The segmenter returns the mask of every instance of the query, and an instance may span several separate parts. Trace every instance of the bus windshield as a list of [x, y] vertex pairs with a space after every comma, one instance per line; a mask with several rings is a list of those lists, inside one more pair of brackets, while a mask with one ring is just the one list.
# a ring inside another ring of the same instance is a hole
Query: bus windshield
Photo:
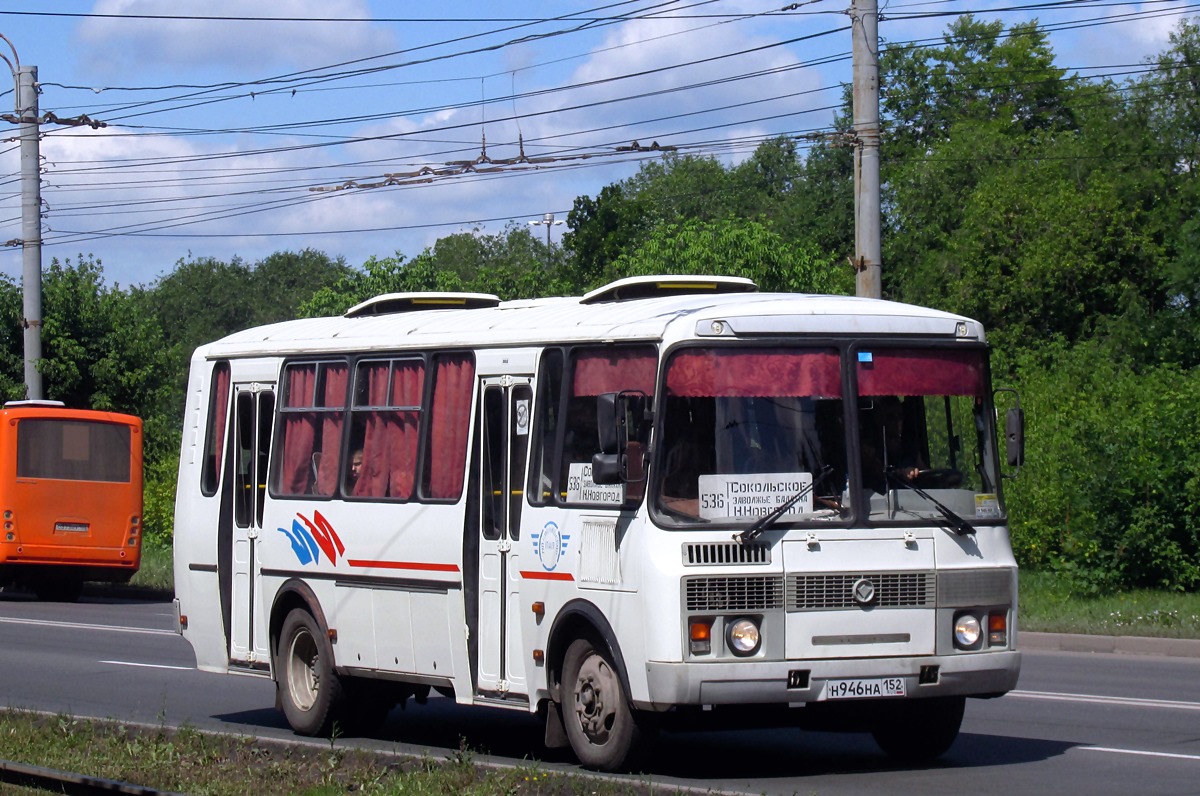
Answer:
[[754, 521], [811, 485], [815, 475], [830, 467], [832, 471], [794, 505], [791, 514], [826, 521], [840, 519], [839, 497], [848, 464], [840, 356], [833, 348], [686, 348], [672, 355], [667, 365], [664, 397], [661, 406], [663, 442], [659, 447], [655, 479], [656, 507], [666, 524], [721, 521]]
[[[833, 347], [684, 348], [674, 353], [667, 362], [662, 408], [661, 443], [656, 446], [651, 488], [655, 515], [666, 526], [751, 523], [800, 494], [780, 523], [812, 523], [944, 521], [938, 503], [969, 521], [1000, 518], [992, 427], [986, 390], [985, 352], [981, 349], [859, 349], [846, 354]], [[852, 401], [845, 397], [844, 361], [854, 362]]]
[[894, 348], [856, 351], [857, 419], [862, 478], [857, 493], [870, 521], [936, 519], [944, 515], [943, 507], [968, 521], [995, 521], [1002, 516], [998, 491], [993, 414], [987, 384], [985, 352], [981, 349], [908, 349]]

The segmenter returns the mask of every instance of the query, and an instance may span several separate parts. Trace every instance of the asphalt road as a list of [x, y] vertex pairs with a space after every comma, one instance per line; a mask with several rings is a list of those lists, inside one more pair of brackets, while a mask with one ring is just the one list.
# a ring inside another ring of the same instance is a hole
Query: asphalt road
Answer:
[[[1154, 641], [1026, 635], [1024, 665], [1018, 690], [999, 700], [970, 700], [962, 733], [952, 750], [935, 765], [916, 768], [897, 767], [877, 750], [870, 737], [784, 730], [662, 735], [643, 775], [660, 786], [755, 794], [1006, 794], [1018, 793], [1189, 794], [1200, 792], [1200, 642], [1173, 645]], [[273, 684], [257, 678], [196, 672], [190, 648], [174, 631], [170, 602], [89, 598], [75, 605], [39, 603], [20, 595], [0, 594], [0, 700], [8, 706], [157, 725], [194, 727], [276, 739], [295, 739], [274, 706]], [[535, 757], [545, 770], [579, 771], [566, 755], [540, 752], [540, 723], [526, 715], [492, 709], [460, 707], [445, 699], [394, 712], [378, 737], [338, 741], [401, 754], [450, 755], [464, 742], [484, 761], [517, 764]], [[1113, 652], [1062, 651], [1102, 648]]]

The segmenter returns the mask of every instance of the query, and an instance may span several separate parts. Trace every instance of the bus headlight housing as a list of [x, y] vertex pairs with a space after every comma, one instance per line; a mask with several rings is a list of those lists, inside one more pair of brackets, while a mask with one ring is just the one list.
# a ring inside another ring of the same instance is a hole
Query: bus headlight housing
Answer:
[[955, 645], [961, 649], [974, 649], [979, 646], [982, 638], [981, 622], [973, 613], [961, 613], [956, 616], [954, 624], [954, 637]]
[[757, 622], [750, 618], [742, 617], [729, 622], [726, 627], [726, 642], [729, 649], [735, 656], [746, 657], [754, 655], [761, 648], [761, 634]]

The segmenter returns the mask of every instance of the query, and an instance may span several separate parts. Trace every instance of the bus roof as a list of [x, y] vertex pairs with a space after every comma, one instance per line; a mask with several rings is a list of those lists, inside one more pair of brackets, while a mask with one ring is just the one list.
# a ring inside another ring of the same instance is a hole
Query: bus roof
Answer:
[[[562, 297], [505, 301], [491, 307], [485, 301], [469, 308], [420, 310], [406, 305], [402, 311], [286, 321], [238, 332], [197, 349], [197, 357], [218, 358], [304, 353], [309, 354], [413, 348], [491, 347], [587, 341], [677, 340], [697, 337], [739, 339], [795, 334], [870, 336], [877, 335], [922, 335], [983, 342], [985, 332], [977, 322], [957, 315], [903, 303], [844, 296], [702, 290], [696, 293], [670, 289], [660, 292], [638, 288], [632, 298], [619, 298], [621, 291], [602, 288], [583, 297]], [[721, 277], [685, 277], [694, 281]], [[660, 280], [685, 279], [681, 277], [656, 277]]]
[[101, 410], [81, 409], [66, 407], [61, 401], [39, 400], [7, 401], [0, 409], [0, 416], [15, 419], [55, 419], [115, 423], [141, 428], [142, 420], [134, 415], [117, 412]]

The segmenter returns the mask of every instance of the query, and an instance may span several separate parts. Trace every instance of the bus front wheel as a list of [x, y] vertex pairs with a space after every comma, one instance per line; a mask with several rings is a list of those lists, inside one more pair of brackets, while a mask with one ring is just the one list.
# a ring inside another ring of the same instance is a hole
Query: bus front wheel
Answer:
[[958, 735], [964, 713], [965, 697], [939, 697], [907, 700], [892, 703], [883, 710], [873, 730], [874, 740], [888, 756], [902, 763], [924, 763], [939, 757], [949, 749]]
[[345, 697], [341, 682], [333, 668], [333, 656], [331, 646], [311, 614], [302, 608], [295, 608], [287, 615], [282, 626], [275, 660], [276, 684], [287, 720], [296, 733], [309, 736], [327, 735], [338, 717]]
[[567, 737], [576, 756], [585, 767], [607, 772], [621, 770], [628, 765], [640, 741], [641, 734], [634, 713], [609, 653], [585, 637], [574, 641], [567, 650], [563, 662], [562, 692], [563, 696], [562, 716]]

